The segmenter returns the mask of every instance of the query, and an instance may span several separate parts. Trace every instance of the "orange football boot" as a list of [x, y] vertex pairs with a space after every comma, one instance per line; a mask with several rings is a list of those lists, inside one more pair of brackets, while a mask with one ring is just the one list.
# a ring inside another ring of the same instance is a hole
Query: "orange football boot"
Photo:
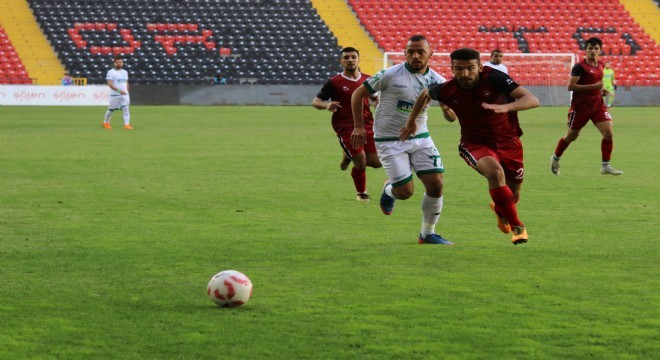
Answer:
[[522, 226], [517, 226], [512, 229], [513, 233], [512, 240], [512, 244], [516, 245], [528, 242], [528, 235], [526, 229]]
[[497, 219], [498, 227], [499, 228], [501, 232], [507, 234], [511, 232], [511, 227], [507, 219], [499, 215], [495, 210], [495, 203], [491, 202], [489, 205], [492, 210], [495, 214]]

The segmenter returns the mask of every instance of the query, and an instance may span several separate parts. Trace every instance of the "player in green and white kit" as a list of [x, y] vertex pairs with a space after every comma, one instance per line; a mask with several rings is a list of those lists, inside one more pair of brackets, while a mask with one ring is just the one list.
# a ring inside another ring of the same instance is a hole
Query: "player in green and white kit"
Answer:
[[109, 106], [105, 114], [102, 126], [106, 129], [112, 129], [110, 122], [112, 115], [115, 110], [121, 110], [124, 122], [124, 129], [129, 130], [133, 130], [133, 128], [130, 124], [130, 113], [129, 109], [130, 103], [128, 76], [128, 72], [123, 69], [124, 63], [123, 59], [116, 57], [113, 62], [113, 68], [109, 70], [106, 77], [106, 81], [108, 86]]
[[603, 86], [603, 90], [608, 91], [603, 97], [604, 102], [608, 108], [612, 106], [614, 101], [615, 95], [616, 86], [615, 73], [612, 67], [611, 62], [607, 61], [609, 62], [605, 62], [605, 67], [603, 71], [603, 77], [602, 82]]
[[404, 200], [410, 198], [414, 193], [413, 170], [424, 186], [425, 192], [422, 201], [423, 220], [418, 242], [436, 244], [451, 245], [453, 244], [434, 232], [441, 213], [443, 204], [442, 192], [443, 188], [442, 174], [444, 170], [441, 157], [427, 129], [427, 113], [425, 108], [417, 120], [417, 132], [405, 141], [399, 141], [399, 133], [405, 127], [408, 116], [415, 101], [421, 92], [433, 84], [446, 82], [446, 79], [428, 67], [428, 61], [432, 54], [428, 40], [424, 36], [417, 35], [410, 37], [405, 50], [406, 62], [381, 71], [367, 80], [352, 93], [352, 108], [354, 123], [354, 130], [351, 137], [352, 146], [357, 147], [364, 145], [366, 137], [365, 125], [362, 116], [363, 112], [362, 98], [380, 92], [380, 100], [374, 116], [374, 137], [379, 158], [385, 169], [388, 176], [380, 201], [381, 209], [386, 216], [392, 213], [395, 199]]

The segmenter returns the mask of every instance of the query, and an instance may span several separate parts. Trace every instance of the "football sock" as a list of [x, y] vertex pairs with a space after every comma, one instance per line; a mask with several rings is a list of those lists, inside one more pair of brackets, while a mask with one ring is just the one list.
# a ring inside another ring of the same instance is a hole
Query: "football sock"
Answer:
[[601, 142], [602, 162], [605, 163], [609, 163], [613, 149], [613, 140], [604, 139], [603, 138]]
[[394, 199], [397, 199], [395, 195], [393, 193], [393, 188], [391, 184], [389, 184], [385, 186], [384, 190], [385, 194], [389, 196]]
[[430, 234], [435, 233], [435, 227], [439, 220], [441, 213], [443, 205], [443, 197], [437, 198], [431, 197], [424, 193], [422, 201], [422, 207], [423, 219], [421, 229], [421, 235], [425, 237]]
[[564, 151], [568, 148], [569, 144], [569, 143], [564, 140], [564, 138], [561, 138], [558, 143], [556, 147], [554, 155], [555, 155], [555, 158], [560, 159], [563, 154]]
[[123, 107], [125, 108], [122, 108], [123, 119], [124, 121], [124, 125], [128, 125], [130, 122], [130, 115], [128, 107]]
[[109, 123], [112, 115], [112, 110], [107, 110], [104, 117], [104, 123]]
[[494, 189], [489, 190], [492, 199], [496, 205], [496, 208], [499, 213], [506, 218], [509, 223], [512, 227], [523, 226], [523, 224], [518, 217], [516, 205], [516, 200], [513, 193], [507, 185]]
[[353, 166], [351, 173], [355, 187], [356, 191], [359, 193], [365, 193], [366, 191], [366, 170], [360, 170], [354, 167]]

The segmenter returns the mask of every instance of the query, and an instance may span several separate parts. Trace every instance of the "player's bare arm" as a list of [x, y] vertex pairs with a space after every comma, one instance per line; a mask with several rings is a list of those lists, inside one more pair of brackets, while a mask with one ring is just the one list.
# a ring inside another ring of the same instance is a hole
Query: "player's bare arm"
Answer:
[[440, 106], [443, 112], [443, 116], [447, 121], [452, 122], [453, 122], [459, 119], [458, 118], [454, 111], [445, 104], [441, 103], [440, 102]]
[[374, 107], [377, 107], [379, 103], [380, 99], [380, 97], [378, 95], [374, 96], [373, 95], [369, 97], [370, 99], [371, 104], [370, 105]]
[[317, 97], [315, 97], [312, 102], [312, 106], [320, 110], [327, 110], [331, 112], [335, 112], [341, 107], [340, 103], [336, 101], [326, 102], [321, 99]]
[[519, 86], [508, 95], [516, 99], [516, 101], [510, 103], [504, 104], [492, 104], [482, 103], [482, 107], [485, 109], [491, 110], [497, 113], [504, 113], [514, 111], [518, 111], [525, 110], [537, 107], [540, 105], [538, 98], [532, 94], [529, 90], [521, 86]]
[[363, 98], [371, 95], [365, 86], [361, 84], [353, 93], [351, 97], [351, 106], [354, 124], [354, 129], [351, 135], [351, 147], [358, 148], [362, 146], [366, 143], [366, 131], [363, 116]]
[[405, 127], [400, 130], [400, 134], [399, 138], [403, 141], [414, 135], [417, 129], [416, 120], [418, 116], [425, 107], [430, 103], [431, 99], [428, 89], [424, 89], [420, 94], [416, 100], [412, 108], [407, 121]]
[[577, 84], [580, 78], [580, 76], [571, 76], [569, 79], [568, 90], [571, 91], [585, 91], [598, 90], [602, 88], [602, 81], [597, 82], [593, 84], [584, 85], [580, 84]]
[[107, 80], [107, 85], [113, 90], [118, 92], [123, 95], [126, 95], [127, 93], [126, 91], [120, 90], [116, 87], [114, 86], [114, 82], [111, 80]]

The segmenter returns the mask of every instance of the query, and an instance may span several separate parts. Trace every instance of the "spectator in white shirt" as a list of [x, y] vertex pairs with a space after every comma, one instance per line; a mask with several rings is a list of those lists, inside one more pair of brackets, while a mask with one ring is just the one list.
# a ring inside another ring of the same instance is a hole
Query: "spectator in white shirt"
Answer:
[[486, 62], [484, 65], [498, 70], [506, 74], [508, 74], [508, 70], [506, 66], [502, 64], [503, 53], [500, 49], [496, 49], [491, 52], [491, 54], [490, 61]]

